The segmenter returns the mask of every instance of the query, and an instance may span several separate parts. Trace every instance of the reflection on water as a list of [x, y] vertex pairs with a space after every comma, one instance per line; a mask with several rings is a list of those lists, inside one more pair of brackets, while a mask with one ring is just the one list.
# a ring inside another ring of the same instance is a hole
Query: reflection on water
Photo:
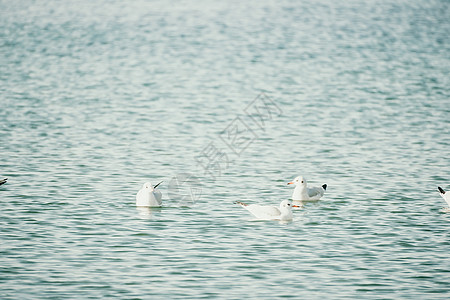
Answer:
[[304, 208], [305, 204], [305, 201], [297, 200], [293, 200], [292, 203], [292, 205], [299, 206], [297, 207], [293, 207], [293, 211], [294, 209], [297, 210]]
[[137, 213], [138, 211], [138, 216], [144, 219], [151, 219], [155, 211], [159, 211], [162, 209], [160, 208], [142, 207], [136, 207]]

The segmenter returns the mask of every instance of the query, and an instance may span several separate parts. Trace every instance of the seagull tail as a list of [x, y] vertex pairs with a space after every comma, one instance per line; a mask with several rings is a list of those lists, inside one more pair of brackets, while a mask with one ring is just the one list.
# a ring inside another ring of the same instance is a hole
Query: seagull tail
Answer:
[[327, 188], [327, 184], [323, 184], [322, 187], [325, 191]]
[[164, 181], [162, 181], [160, 182], [153, 187], [155, 189]]
[[247, 206], [249, 205], [239, 201], [235, 201], [234, 204], [238, 204], [242, 206]]
[[441, 194], [445, 194], [446, 192], [440, 187], [438, 187], [438, 189]]

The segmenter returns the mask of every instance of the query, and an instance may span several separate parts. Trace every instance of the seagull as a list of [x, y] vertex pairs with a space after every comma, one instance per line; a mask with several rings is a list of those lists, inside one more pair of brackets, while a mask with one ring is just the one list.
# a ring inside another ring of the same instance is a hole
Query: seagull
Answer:
[[293, 193], [292, 198], [294, 201], [298, 201], [319, 200], [324, 194], [327, 187], [326, 183], [320, 187], [313, 187], [311, 188], [307, 187], [307, 184], [306, 179], [301, 176], [297, 176], [293, 181], [288, 183], [287, 185], [293, 184], [296, 186]]
[[440, 194], [444, 199], [446, 202], [448, 206], [449, 204], [449, 208], [447, 208], [443, 209], [450, 212], [450, 193], [445, 191], [440, 187], [438, 187], [438, 189], [440, 193]]
[[280, 204], [279, 208], [274, 206], [264, 206], [256, 204], [247, 204], [239, 201], [235, 202], [250, 212], [254, 216], [259, 219], [266, 220], [274, 220], [287, 221], [292, 220], [293, 216], [292, 211], [292, 207], [299, 207], [291, 204], [289, 200], [283, 200]]
[[136, 206], [141, 207], [160, 207], [162, 203], [162, 195], [160, 191], [156, 190], [156, 188], [164, 181], [161, 181], [161, 182], [154, 186], [152, 186], [150, 182], [146, 182], [136, 195]]
[[6, 183], [8, 178], [2, 178], [4, 179], [0, 179], [0, 185], [2, 185]]

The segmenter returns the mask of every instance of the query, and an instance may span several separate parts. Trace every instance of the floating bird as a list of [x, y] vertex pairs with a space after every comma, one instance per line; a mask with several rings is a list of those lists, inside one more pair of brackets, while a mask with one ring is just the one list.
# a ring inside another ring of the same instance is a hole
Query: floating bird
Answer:
[[256, 204], [251, 204], [249, 205], [239, 201], [235, 202], [250, 212], [254, 216], [259, 219], [266, 220], [274, 220], [287, 221], [292, 220], [293, 216], [292, 211], [292, 207], [299, 207], [291, 204], [289, 200], [283, 200], [280, 204], [279, 208], [274, 206], [264, 206]]
[[2, 178], [4, 179], [0, 179], [0, 185], [2, 185], [6, 183], [8, 178]]
[[296, 186], [293, 193], [292, 198], [295, 201], [304, 201], [319, 200], [324, 194], [327, 187], [326, 183], [320, 187], [313, 187], [311, 188], [307, 187], [307, 184], [306, 179], [301, 176], [297, 176], [293, 181], [288, 183], [288, 185], [293, 184]]
[[439, 189], [440, 194], [444, 199], [449, 207], [449, 208], [444, 209], [450, 211], [450, 193], [445, 191], [440, 187], [438, 187], [438, 191]]
[[162, 195], [160, 191], [156, 190], [156, 188], [164, 181], [161, 181], [161, 182], [154, 186], [152, 186], [150, 182], [146, 182], [136, 195], [136, 206], [141, 207], [160, 207], [162, 203]]

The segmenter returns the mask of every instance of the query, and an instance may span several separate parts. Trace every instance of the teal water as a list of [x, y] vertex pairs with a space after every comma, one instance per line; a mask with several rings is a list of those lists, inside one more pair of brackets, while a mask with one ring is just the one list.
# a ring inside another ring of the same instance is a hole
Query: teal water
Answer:
[[[61, 1], [0, 1], [0, 175], [10, 178], [7, 184], [0, 186], [0, 299], [84, 299], [88, 298], [161, 299], [201, 298], [248, 299], [303, 298], [308, 299], [448, 299], [450, 295], [450, 214], [439, 211], [446, 204], [437, 192], [437, 185], [450, 190], [450, 117], [450, 5], [448, 1], [302, 1], [250, 1], [246, 2], [190, 1], [88, 1], [66, 2]], [[307, 203], [303, 210], [295, 211], [292, 223], [256, 221], [233, 201], [276, 205], [291, 196], [292, 189], [285, 184], [298, 175], [304, 175], [312, 185], [328, 184], [327, 194], [317, 203]], [[162, 180], [163, 208], [137, 211], [134, 196], [146, 180], [155, 184]], [[263, 122], [253, 108], [263, 98], [267, 104]], [[187, 174], [193, 181], [178, 180]]]

